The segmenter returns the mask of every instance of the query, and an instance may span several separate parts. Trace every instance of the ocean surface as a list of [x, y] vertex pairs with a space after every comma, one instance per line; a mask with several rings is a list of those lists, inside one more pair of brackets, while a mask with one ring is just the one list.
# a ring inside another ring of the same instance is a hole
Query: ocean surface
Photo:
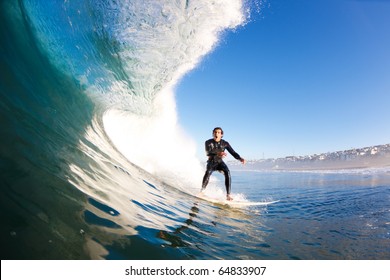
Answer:
[[[267, 206], [235, 207], [212, 203], [196, 198], [205, 167], [196, 157], [196, 144], [184, 135], [177, 121], [174, 86], [211, 51], [226, 31], [246, 23], [248, 8], [242, 1], [227, 0], [171, 1], [133, 1], [1, 0], [0, 5], [0, 225], [1, 259], [390, 259], [390, 172], [385, 169], [373, 169], [330, 172], [232, 172], [235, 201], [279, 201]], [[215, 174], [207, 190], [208, 195], [223, 198], [224, 191], [220, 174]]]

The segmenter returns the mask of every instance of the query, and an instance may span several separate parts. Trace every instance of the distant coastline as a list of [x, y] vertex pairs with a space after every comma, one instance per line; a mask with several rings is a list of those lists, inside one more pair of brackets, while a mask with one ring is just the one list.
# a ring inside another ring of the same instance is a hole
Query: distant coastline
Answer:
[[329, 170], [350, 169], [379, 168], [390, 167], [390, 144], [383, 145], [380, 145], [356, 149], [352, 149], [348, 150], [303, 156], [289, 156], [284, 158], [270, 159], [248, 160], [246, 165], [243, 165], [236, 161], [229, 161], [228, 163], [232, 170], [313, 170]]

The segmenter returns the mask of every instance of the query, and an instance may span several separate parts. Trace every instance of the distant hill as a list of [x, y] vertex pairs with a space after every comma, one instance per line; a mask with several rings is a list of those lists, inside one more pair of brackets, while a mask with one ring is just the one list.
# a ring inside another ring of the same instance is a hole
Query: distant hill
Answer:
[[291, 156], [283, 158], [273, 159], [252, 160], [248, 161], [246, 165], [243, 165], [237, 161], [229, 161], [229, 165], [232, 170], [323, 170], [361, 168], [371, 168], [390, 167], [390, 144], [384, 144], [386, 145], [381, 145], [349, 150], [304, 156]]

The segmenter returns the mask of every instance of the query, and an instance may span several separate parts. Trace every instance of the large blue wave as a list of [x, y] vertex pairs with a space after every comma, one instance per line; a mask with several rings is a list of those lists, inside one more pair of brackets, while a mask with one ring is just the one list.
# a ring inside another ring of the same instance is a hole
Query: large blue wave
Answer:
[[[0, 3], [0, 72], [0, 160], [1, 200], [0, 207], [2, 259], [17, 258], [71, 259], [88, 258], [181, 258], [189, 256], [176, 251], [164, 250], [160, 245], [168, 242], [172, 244], [183, 243], [168, 233], [183, 226], [183, 222], [188, 221], [188, 212], [195, 211], [191, 202], [182, 201], [192, 187], [190, 177], [198, 178], [199, 166], [192, 146], [185, 146], [189, 141], [183, 136], [177, 123], [173, 89], [182, 76], [196, 66], [204, 55], [210, 52], [217, 43], [222, 31], [242, 24], [245, 19], [242, 1], [76, 1], [61, 1], [5, 0]], [[148, 255], [134, 248], [149, 246], [151, 251]], [[192, 151], [186, 159], [178, 148]], [[156, 158], [155, 150], [166, 151]]]

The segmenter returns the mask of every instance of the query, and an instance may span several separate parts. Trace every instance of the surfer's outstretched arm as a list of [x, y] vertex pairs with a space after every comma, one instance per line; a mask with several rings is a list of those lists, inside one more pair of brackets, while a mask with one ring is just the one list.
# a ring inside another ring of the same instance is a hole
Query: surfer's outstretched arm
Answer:
[[240, 161], [241, 163], [245, 164], [246, 162], [247, 161], [243, 158], [236, 152], [234, 150], [229, 143], [225, 141], [226, 145], [226, 148], [231, 155], [236, 159]]

